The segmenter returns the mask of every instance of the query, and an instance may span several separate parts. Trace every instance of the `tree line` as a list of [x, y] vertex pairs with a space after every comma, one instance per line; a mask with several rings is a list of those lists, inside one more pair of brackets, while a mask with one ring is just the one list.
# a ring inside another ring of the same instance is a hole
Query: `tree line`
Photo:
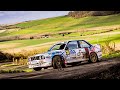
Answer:
[[120, 13], [120, 11], [71, 11], [68, 13], [68, 17], [69, 16], [76, 18], [79, 18], [89, 16], [102, 16], [109, 15], [116, 14]]

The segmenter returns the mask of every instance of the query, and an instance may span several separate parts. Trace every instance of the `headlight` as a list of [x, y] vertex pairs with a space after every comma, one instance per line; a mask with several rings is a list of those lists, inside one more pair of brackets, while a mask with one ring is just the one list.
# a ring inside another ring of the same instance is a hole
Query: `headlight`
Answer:
[[31, 59], [32, 58], [28, 57], [28, 61], [31, 61]]

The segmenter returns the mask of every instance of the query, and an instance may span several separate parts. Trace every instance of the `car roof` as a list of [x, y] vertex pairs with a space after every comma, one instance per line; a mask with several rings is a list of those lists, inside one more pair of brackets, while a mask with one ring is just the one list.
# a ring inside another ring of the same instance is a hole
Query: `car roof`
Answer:
[[67, 42], [74, 41], [86, 41], [84, 40], [67, 40], [69, 41], [59, 42], [55, 44], [66, 44]]
[[70, 40], [67, 42], [72, 41], [86, 41], [84, 40]]

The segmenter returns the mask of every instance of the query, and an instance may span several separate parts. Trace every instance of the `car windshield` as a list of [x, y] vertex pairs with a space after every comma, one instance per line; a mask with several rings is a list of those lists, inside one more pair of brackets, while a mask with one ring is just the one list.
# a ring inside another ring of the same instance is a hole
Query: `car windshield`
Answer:
[[60, 43], [61, 44], [57, 44], [53, 46], [50, 50], [60, 50], [64, 49], [64, 48], [66, 44]]

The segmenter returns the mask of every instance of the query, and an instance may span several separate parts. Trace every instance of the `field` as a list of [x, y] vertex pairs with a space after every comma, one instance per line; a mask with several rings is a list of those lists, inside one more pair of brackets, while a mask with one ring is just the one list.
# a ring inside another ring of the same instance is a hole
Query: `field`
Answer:
[[[116, 30], [112, 31], [104, 33], [90, 35], [80, 36], [80, 33], [71, 33], [73, 34], [66, 35], [63, 37], [64, 36], [59, 36], [59, 35], [49, 38], [35, 39], [29, 40], [31, 39], [27, 40], [18, 40], [10, 41], [0, 42], [1, 51], [2, 50], [7, 52], [15, 50], [14, 51], [16, 52], [20, 50], [26, 50], [30, 49], [31, 51], [31, 49], [40, 48], [44, 46], [45, 48], [45, 46], [49, 46], [49, 47], [56, 43], [57, 42], [65, 41], [69, 40], [73, 40], [82, 39], [86, 40], [91, 43], [94, 44], [103, 44], [106, 40], [111, 41], [113, 41], [117, 44], [115, 45], [119, 45], [120, 41], [120, 30]], [[84, 32], [87, 33], [89, 32]], [[115, 47], [118, 48], [120, 47]]]
[[114, 15], [104, 16], [93, 16], [87, 17], [76, 19], [75, 19], [71, 17], [66, 16], [62, 16], [58, 17], [45, 19], [41, 20], [36, 20], [28, 22], [26, 22], [14, 25], [16, 27], [18, 27], [18, 29], [6, 30], [1, 33], [0, 32], [0, 36], [11, 36], [20, 35], [24, 35], [28, 34], [26, 35], [41, 34], [52, 33], [56, 33], [64, 31], [73, 31], [82, 29], [96, 27], [108, 26], [115, 25], [119, 25], [120, 23], [120, 15], [118, 14]]
[[[114, 15], [102, 16], [92, 16], [76, 19], [67, 16], [63, 16], [52, 18], [45, 19], [41, 20], [37, 20], [16, 24], [13, 26], [18, 28], [7, 29], [5, 30], [1, 30], [0, 35], [0, 41], [1, 39], [0, 46], [0, 51], [4, 53], [8, 53], [15, 56], [16, 57], [20, 57], [24, 56], [26, 60], [27, 58], [27, 57], [38, 53], [42, 53], [47, 51], [52, 45], [58, 42], [60, 42], [70, 40], [78, 40], [82, 39], [87, 41], [93, 44], [100, 44], [103, 50], [103, 56], [104, 58], [119, 57], [120, 55], [120, 15], [118, 14]], [[24, 37], [28, 37], [24, 39], [19, 39], [11, 40], [11, 36], [12, 38], [13, 36]], [[46, 34], [50, 35], [49, 37], [37, 38], [36, 39], [35, 36], [44, 35]], [[6, 38], [10, 41], [2, 41], [2, 39], [4, 39]], [[32, 36], [35, 38], [30, 39], [31, 36]]]

